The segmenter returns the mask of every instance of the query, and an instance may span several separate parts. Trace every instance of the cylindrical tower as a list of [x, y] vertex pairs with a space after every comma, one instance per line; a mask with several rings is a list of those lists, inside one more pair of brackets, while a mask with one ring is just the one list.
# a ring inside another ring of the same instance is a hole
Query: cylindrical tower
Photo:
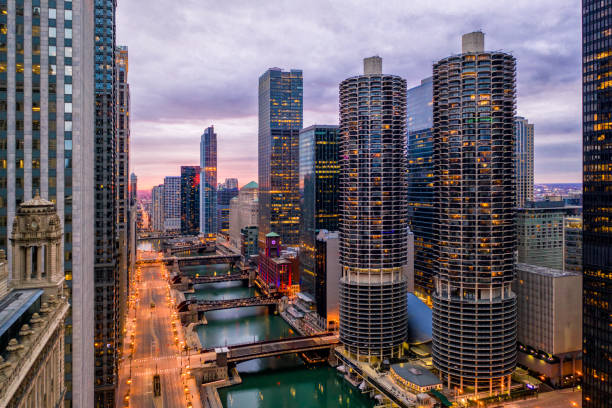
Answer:
[[508, 391], [512, 372], [517, 361], [516, 338], [517, 323], [516, 299], [510, 287], [514, 276], [514, 255], [516, 244], [513, 203], [515, 198], [514, 171], [515, 58], [503, 52], [484, 52], [484, 34], [477, 32], [464, 35], [463, 53], [440, 60], [433, 67], [434, 160], [437, 245], [435, 293], [433, 299], [433, 360], [447, 386], [462, 389], [467, 386], [480, 391]]
[[407, 204], [405, 144], [406, 140], [406, 81], [398, 76], [382, 74], [382, 60], [378, 57], [364, 59], [364, 74], [347, 79], [340, 84], [340, 224], [340, 262], [342, 266], [342, 275], [340, 283], [340, 338], [348, 352], [363, 360], [371, 361], [386, 357], [399, 355], [407, 330], [407, 282], [404, 270], [407, 262]]

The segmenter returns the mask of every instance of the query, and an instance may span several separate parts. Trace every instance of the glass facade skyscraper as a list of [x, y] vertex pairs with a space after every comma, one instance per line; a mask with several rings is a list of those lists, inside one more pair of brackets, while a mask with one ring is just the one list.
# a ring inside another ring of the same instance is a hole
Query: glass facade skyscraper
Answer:
[[217, 232], [217, 136], [212, 125], [204, 131], [201, 137], [200, 146], [200, 211], [200, 224], [199, 228], [201, 233], [205, 236], [214, 236]]
[[414, 292], [428, 304], [431, 305], [431, 295], [433, 291], [434, 255], [435, 238], [434, 233], [434, 180], [433, 153], [433, 86], [432, 77], [421, 80], [421, 84], [407, 91], [407, 107], [408, 141], [407, 151], [408, 165], [408, 219], [410, 228], [414, 235]]
[[259, 79], [259, 116], [258, 149], [259, 201], [259, 244], [262, 251], [265, 245], [265, 236], [271, 232], [279, 233], [283, 246], [296, 246], [299, 242], [299, 172], [298, 168], [299, 152], [299, 132], [303, 125], [303, 79], [301, 70], [293, 70], [286, 72], [278, 68], [270, 68]]
[[198, 235], [200, 224], [199, 220], [200, 214], [200, 166], [181, 166], [181, 182], [180, 199], [181, 205], [180, 209], [181, 223], [181, 233], [185, 235]]
[[94, 51], [93, 2], [81, 0], [68, 1], [14, 0], [0, 0], [0, 127], [0, 248], [6, 251], [12, 268], [12, 249], [6, 247], [19, 204], [32, 198], [38, 190], [41, 197], [56, 204], [64, 232], [61, 259], [69, 300], [72, 306], [65, 322], [65, 406], [93, 406], [94, 364], [94, 282], [93, 275], [94, 237], [94, 142], [93, 138], [94, 108]]
[[483, 32], [475, 32], [463, 35], [463, 53], [442, 59], [433, 65], [435, 209], [436, 251], [433, 301], [432, 346], [433, 363], [448, 387], [467, 392], [465, 387], [489, 393], [510, 391], [511, 379], [517, 361], [517, 298], [510, 288], [515, 276], [516, 229], [514, 215], [515, 190], [514, 185], [514, 162], [515, 76], [516, 62], [513, 56], [502, 52], [485, 52]]
[[340, 218], [339, 225], [341, 277], [339, 287], [340, 319], [340, 339], [348, 353], [355, 358], [372, 362], [388, 357], [402, 355], [401, 346], [407, 335], [407, 243], [406, 134], [406, 81], [398, 76], [382, 74], [382, 60], [378, 57], [364, 59], [364, 74], [346, 79], [340, 85], [340, 193], [339, 202]]
[[231, 179], [226, 179], [224, 183], [219, 185], [217, 192], [217, 232], [229, 240], [230, 226], [230, 201], [239, 194], [237, 179], [233, 178]]
[[610, 1], [582, 0], [583, 80], [583, 241], [583, 408], [599, 408], [608, 407], [612, 398], [612, 209], [612, 21], [612, 5]]
[[515, 124], [516, 141], [515, 146], [516, 189], [516, 207], [520, 208], [524, 207], [526, 202], [534, 201], [534, 125], [529, 123], [528, 120], [522, 117], [516, 117]]
[[96, 204], [94, 221], [95, 239], [95, 253], [94, 278], [96, 291], [94, 316], [95, 320], [94, 344], [95, 350], [95, 407], [113, 407], [115, 403], [116, 371], [119, 329], [119, 269], [116, 238], [117, 230], [116, 163], [116, 89], [115, 52], [116, 48], [115, 25], [116, 0], [95, 0], [95, 29], [94, 37], [95, 47], [95, 146], [94, 191]]
[[325, 291], [325, 269], [320, 267], [317, 262], [317, 235], [320, 230], [337, 231], [339, 215], [338, 209], [339, 185], [339, 127], [330, 125], [313, 125], [301, 131], [299, 137], [299, 160], [301, 211], [300, 240], [300, 291], [312, 297], [315, 302], [319, 316], [325, 317], [325, 300], [322, 295]]

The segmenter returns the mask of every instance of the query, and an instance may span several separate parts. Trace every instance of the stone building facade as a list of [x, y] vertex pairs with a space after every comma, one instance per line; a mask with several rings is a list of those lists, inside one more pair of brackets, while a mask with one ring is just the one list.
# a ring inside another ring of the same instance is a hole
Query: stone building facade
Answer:
[[64, 292], [64, 274], [61, 264], [61, 244], [63, 237], [61, 223], [54, 204], [37, 196], [19, 206], [11, 234], [12, 270], [9, 277], [7, 258], [4, 251], [0, 249], [0, 385], [0, 407], [57, 407], [63, 404], [66, 391], [64, 380], [65, 371], [64, 356], [65, 320], [70, 308]]

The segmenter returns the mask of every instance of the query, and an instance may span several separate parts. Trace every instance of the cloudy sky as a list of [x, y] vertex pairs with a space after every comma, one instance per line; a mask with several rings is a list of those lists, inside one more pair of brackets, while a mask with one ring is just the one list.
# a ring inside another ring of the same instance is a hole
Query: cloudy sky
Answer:
[[477, 29], [486, 32], [486, 49], [511, 51], [518, 59], [518, 114], [527, 117], [536, 127], [536, 182], [581, 182], [580, 107], [580, 4], [574, 0], [442, 0], [438, 1], [372, 0], [231, 0], [125, 0], [120, 2], [117, 15], [118, 43], [129, 47], [131, 100], [132, 169], [139, 176], [139, 190], [147, 189], [162, 182], [165, 175], [180, 175], [180, 165], [197, 165], [199, 161], [199, 138], [204, 128], [214, 125], [218, 135], [218, 178], [239, 177], [240, 186], [257, 179], [257, 78], [269, 67], [302, 69], [304, 76], [304, 125], [338, 123], [338, 83], [347, 77], [361, 73], [362, 57], [380, 55], [384, 60], [384, 71], [407, 78], [409, 87], [418, 85], [421, 79], [431, 75], [432, 62], [460, 51], [460, 35]]

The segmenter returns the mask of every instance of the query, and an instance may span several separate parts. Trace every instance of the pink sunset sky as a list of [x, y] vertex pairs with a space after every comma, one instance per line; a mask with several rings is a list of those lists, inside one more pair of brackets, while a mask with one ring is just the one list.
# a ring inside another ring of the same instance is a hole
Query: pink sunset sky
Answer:
[[421, 2], [391, 1], [249, 1], [183, 0], [169, 3], [161, 0], [131, 0], [118, 6], [118, 44], [129, 46], [129, 79], [131, 91], [131, 170], [137, 174], [141, 191], [163, 182], [163, 176], [180, 175], [180, 165], [199, 165], [199, 137], [207, 126], [214, 125], [218, 136], [218, 180], [236, 176], [241, 186], [257, 178], [257, 78], [270, 67], [303, 69], [304, 79], [304, 127], [314, 124], [336, 124], [338, 120], [338, 83], [347, 77], [360, 73], [362, 57], [380, 55], [384, 60], [384, 71], [407, 78], [409, 88], [418, 85], [421, 79], [431, 75], [432, 62], [460, 51], [460, 34], [480, 29], [485, 32], [487, 49], [511, 51], [518, 59], [518, 115], [527, 117], [536, 128], [536, 182], [581, 182], [580, 8], [571, 0], [501, 0], [493, 2], [489, 0]]

